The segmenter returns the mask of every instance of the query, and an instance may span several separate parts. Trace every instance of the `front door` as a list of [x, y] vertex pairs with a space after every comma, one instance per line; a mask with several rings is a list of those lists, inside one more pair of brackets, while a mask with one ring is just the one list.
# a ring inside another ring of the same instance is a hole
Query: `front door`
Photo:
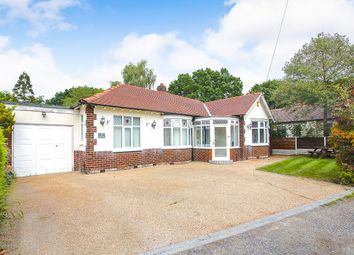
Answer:
[[213, 160], [228, 160], [229, 158], [229, 151], [227, 145], [227, 127], [225, 126], [215, 126], [214, 129], [214, 136], [215, 140], [214, 141], [213, 156]]

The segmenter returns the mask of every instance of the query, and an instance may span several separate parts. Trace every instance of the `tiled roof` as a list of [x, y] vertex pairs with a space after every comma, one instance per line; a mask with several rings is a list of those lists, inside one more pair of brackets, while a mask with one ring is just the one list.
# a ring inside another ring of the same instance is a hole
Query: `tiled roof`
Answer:
[[246, 114], [256, 100], [260, 97], [261, 93], [255, 93], [253, 94], [247, 94], [242, 96], [238, 96], [225, 99], [218, 100], [207, 102], [206, 105], [210, 111], [211, 115], [218, 116], [223, 116], [242, 115]]
[[[275, 121], [280, 123], [295, 122], [301, 121], [322, 120], [323, 118], [323, 108], [319, 107], [305, 106], [298, 106], [290, 109], [280, 108], [271, 110], [273, 116]], [[330, 120], [332, 117], [330, 113], [329, 112], [327, 116]]]
[[123, 84], [109, 89], [90, 97], [81, 100], [80, 102], [98, 105], [143, 110], [155, 111], [159, 112], [195, 116], [209, 116], [209, 114], [216, 116], [223, 116], [242, 115], [246, 113], [252, 105], [259, 97], [261, 93], [250, 94], [204, 103], [200, 101], [160, 91], [156, 91], [134, 86]]
[[143, 110], [147, 110], [167, 113], [180, 114], [194, 116], [209, 116], [202, 102], [184, 97], [165, 92], [151, 90], [135, 86], [128, 85], [122, 84], [124, 85], [119, 85], [87, 98], [81, 100], [81, 102], [100, 105], [125, 108]]

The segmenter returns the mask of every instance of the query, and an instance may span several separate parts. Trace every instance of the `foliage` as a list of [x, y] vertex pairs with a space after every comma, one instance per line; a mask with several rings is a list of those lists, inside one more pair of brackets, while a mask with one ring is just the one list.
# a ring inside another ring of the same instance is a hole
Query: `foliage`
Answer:
[[337, 162], [341, 167], [343, 171], [342, 176], [342, 181], [348, 184], [354, 184], [354, 84], [348, 90], [347, 99], [337, 104], [334, 112], [334, 116], [336, 123], [332, 129], [331, 137], [330, 138], [330, 142], [333, 147], [337, 152]]
[[7, 198], [10, 188], [12, 179], [9, 176], [6, 171], [7, 150], [6, 149], [5, 139], [2, 131], [0, 127], [0, 225], [6, 216], [6, 211], [8, 206], [7, 203]]
[[112, 87], [122, 84], [122, 82], [120, 81], [110, 81], [110, 87]]
[[286, 126], [285, 126], [281, 124], [272, 124], [271, 128], [270, 132], [271, 130], [271, 136], [274, 137], [286, 137], [287, 135], [287, 131]]
[[35, 102], [34, 92], [33, 91], [31, 81], [29, 75], [25, 72], [23, 72], [19, 77], [18, 81], [17, 82], [14, 86], [13, 91], [13, 95], [18, 102]]
[[72, 106], [76, 105], [79, 101], [80, 99], [84, 98], [89, 97], [103, 91], [103, 90], [104, 89], [85, 86], [80, 86], [76, 87], [73, 87], [69, 89], [65, 89], [64, 91], [58, 92], [56, 93], [54, 97], [46, 101], [47, 104], [54, 105], [61, 105]]
[[297, 156], [259, 168], [259, 170], [293, 176], [298, 176], [320, 180], [324, 181], [328, 181], [338, 183], [340, 180], [341, 171], [335, 160], [333, 159], [312, 158], [307, 156]]
[[276, 80], [269, 80], [267, 81], [259, 84], [255, 84], [251, 89], [250, 92], [253, 93], [258, 92], [262, 92], [266, 101], [267, 101], [268, 105], [271, 109], [279, 108], [283, 106], [281, 105], [279, 105], [276, 99], [275, 100], [272, 96], [275, 91], [278, 87], [282, 81]]
[[131, 62], [126, 65], [125, 66], [122, 71], [123, 80], [125, 84], [128, 84], [143, 87], [150, 89], [153, 89], [156, 79], [156, 75], [154, 74], [152, 69], [147, 68], [147, 61], [143, 59], [135, 64], [131, 63]]
[[0, 101], [7, 101], [16, 102], [16, 99], [11, 92], [5, 91], [0, 91]]
[[333, 35], [321, 33], [316, 38], [312, 38], [310, 43], [304, 45], [283, 68], [287, 81], [277, 89], [272, 98], [281, 104], [290, 107], [296, 104], [318, 106], [324, 109], [323, 127], [326, 137], [329, 133], [329, 128], [327, 120], [327, 114], [332, 111], [335, 103], [343, 99], [343, 86], [338, 80], [344, 79], [354, 73], [353, 65], [354, 59], [353, 51], [354, 47], [349, 41], [347, 37], [336, 34]]
[[302, 135], [302, 128], [301, 124], [296, 124], [292, 126], [291, 131], [293, 135], [293, 136], [297, 137], [301, 137]]
[[13, 111], [13, 109], [11, 108], [6, 107], [4, 104], [0, 103], [0, 127], [6, 138], [12, 131], [12, 128], [15, 123]]
[[195, 71], [190, 76], [188, 73], [179, 75], [177, 80], [173, 81], [170, 85], [168, 91], [174, 94], [190, 98], [197, 99], [204, 102], [236, 96], [241, 95], [243, 86], [242, 82], [239, 77], [232, 76], [226, 68], [223, 68], [219, 71], [212, 70], [209, 68], [204, 69], [200, 69]]

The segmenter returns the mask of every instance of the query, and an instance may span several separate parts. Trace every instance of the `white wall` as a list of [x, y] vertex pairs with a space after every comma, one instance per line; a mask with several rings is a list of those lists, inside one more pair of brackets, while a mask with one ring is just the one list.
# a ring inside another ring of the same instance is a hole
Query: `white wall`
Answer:
[[[95, 151], [113, 151], [113, 115], [140, 117], [141, 123], [140, 122], [141, 142], [141, 149], [162, 148], [163, 144], [163, 116], [159, 113], [143, 111], [123, 109], [106, 107], [96, 106], [94, 112], [97, 116], [97, 120], [95, 122], [95, 126], [97, 127], [97, 131], [95, 134], [95, 139], [97, 139], [97, 143], [95, 146]], [[104, 126], [100, 125], [100, 121], [103, 115], [106, 121]], [[98, 138], [98, 133], [104, 133], [106, 138]], [[151, 127], [151, 123], [154, 121], [157, 123], [155, 129]]]
[[[79, 114], [77, 110], [70, 109], [52, 108], [43, 107], [35, 106], [26, 106], [20, 105], [16, 106], [10, 105], [5, 105], [8, 107], [14, 107], [14, 111], [16, 124], [20, 124], [45, 125], [58, 125], [73, 126], [73, 138], [74, 150], [79, 149], [79, 124], [78, 126], [79, 118]], [[42, 113], [47, 114], [43, 117]]]
[[[253, 105], [250, 109], [248, 113], [244, 116], [245, 124], [245, 145], [252, 145], [252, 134], [251, 129], [248, 128], [248, 126], [252, 121], [257, 120], [268, 120], [269, 122], [269, 118], [267, 114], [266, 106], [264, 102], [260, 97]], [[269, 139], [269, 135], [268, 133], [268, 137]]]

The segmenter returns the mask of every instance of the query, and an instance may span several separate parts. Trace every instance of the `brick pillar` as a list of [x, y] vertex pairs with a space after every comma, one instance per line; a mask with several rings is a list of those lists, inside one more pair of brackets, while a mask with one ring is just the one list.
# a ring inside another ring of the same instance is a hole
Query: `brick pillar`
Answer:
[[13, 150], [12, 145], [13, 131], [9, 133], [6, 139], [6, 143], [8, 148], [7, 159], [7, 164], [10, 166], [12, 166], [12, 156]]
[[242, 160], [246, 160], [247, 158], [247, 148], [245, 148], [245, 125], [244, 116], [240, 116], [239, 120], [240, 136], [240, 159]]
[[94, 134], [97, 130], [97, 127], [93, 124], [96, 119], [96, 115], [94, 112], [94, 106], [90, 105], [87, 105], [85, 110], [86, 116], [86, 171], [90, 171], [94, 170], [95, 165], [94, 158], [94, 146], [95, 146], [97, 142], [95, 138], [94, 139]]

